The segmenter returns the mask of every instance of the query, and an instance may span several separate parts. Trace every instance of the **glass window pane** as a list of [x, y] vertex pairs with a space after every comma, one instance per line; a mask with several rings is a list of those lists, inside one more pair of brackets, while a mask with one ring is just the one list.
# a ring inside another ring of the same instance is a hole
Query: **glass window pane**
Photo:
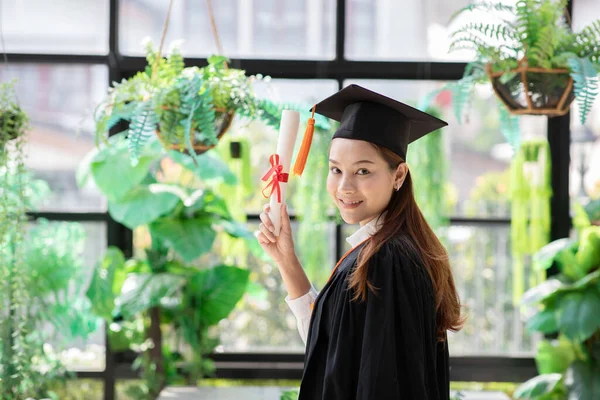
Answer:
[[[441, 118], [450, 124], [442, 130], [444, 136], [449, 169], [450, 184], [447, 189], [450, 216], [477, 217], [492, 217], [505, 218], [510, 216], [510, 210], [507, 198], [508, 169], [512, 153], [511, 147], [505, 140], [500, 130], [498, 108], [491, 88], [482, 87], [477, 89], [467, 116], [460, 125], [454, 116], [450, 94], [443, 92], [436, 101], [436, 106], [440, 108], [442, 113]], [[403, 102], [414, 105], [421, 98], [444, 83], [425, 81], [401, 81], [361, 80], [344, 83], [356, 83]], [[523, 116], [521, 120], [522, 135], [545, 136], [547, 119], [543, 117]], [[410, 166], [410, 146], [408, 163]]]
[[26, 1], [0, 0], [3, 33], [7, 52], [11, 53], [92, 54], [108, 54], [109, 8], [109, 0], [54, 0], [50, 2], [45, 0], [30, 0]]
[[[532, 356], [535, 352], [537, 341], [540, 337], [527, 331], [519, 307], [513, 306], [513, 276], [510, 246], [510, 226], [480, 226], [454, 225], [439, 230], [438, 233], [449, 252], [456, 286], [468, 318], [463, 330], [455, 334], [450, 333], [449, 338], [451, 355], [456, 356], [479, 355]], [[537, 279], [532, 276], [530, 264], [526, 262], [524, 268], [525, 283]]]
[[[231, 58], [333, 59], [335, 52], [335, 0], [221, 0], [212, 2], [219, 38], [225, 55]], [[165, 45], [174, 40], [184, 39], [182, 49], [184, 56], [204, 57], [217, 52], [206, 3], [202, 1], [181, 0], [174, 3], [172, 10]], [[123, 53], [130, 55], [139, 55], [144, 53], [140, 42], [149, 35], [155, 44], [159, 43], [169, 2], [150, 0], [121, 0], [120, 5], [120, 47]]]
[[[49, 255], [44, 266], [37, 269], [50, 274], [51, 269], [60, 268], [60, 259], [73, 259], [84, 268], [71, 276], [68, 291], [61, 291], [58, 296], [49, 295], [46, 301], [54, 301], [58, 298], [61, 304], [76, 304], [78, 299], [84, 301], [86, 290], [90, 281], [96, 263], [106, 251], [107, 245], [107, 233], [105, 223], [91, 222], [84, 222], [80, 223], [68, 223], [72, 226], [80, 225], [85, 233], [82, 239], [84, 246], [80, 254], [70, 255], [72, 251], [77, 250], [77, 244], [72, 242], [80, 238], [71, 238], [71, 246], [60, 243], [55, 244], [61, 251], [58, 259], [52, 256], [53, 252], [45, 249]], [[54, 326], [47, 322], [43, 330], [50, 335], [56, 335], [50, 343], [60, 359], [64, 362], [69, 370], [84, 371], [103, 371], [105, 366], [105, 332], [103, 323], [92, 333], [85, 340], [79, 336], [72, 338], [68, 335], [56, 333]], [[56, 236], [63, 238], [68, 229], [62, 226], [60, 228], [48, 229], [47, 233], [55, 232]], [[61, 311], [56, 311], [52, 314], [64, 321], [66, 317]], [[45, 243], [52, 247], [52, 239], [47, 239]], [[50, 222], [50, 224], [57, 224], [57, 222]], [[64, 327], [69, 330], [70, 325]], [[89, 315], [84, 313], [78, 315]], [[78, 232], [74, 230], [70, 232]]]
[[470, 22], [463, 18], [450, 23], [450, 18], [455, 11], [468, 4], [470, 0], [455, 0], [451, 1], [439, 0], [414, 1], [374, 0], [347, 0], [346, 11], [346, 30], [345, 53], [347, 59], [366, 59], [416, 61], [466, 61], [473, 57], [472, 52], [456, 52], [448, 53], [451, 33], [464, 24]]
[[577, 0], [573, 2], [573, 11], [572, 24], [574, 32], [579, 32], [584, 27], [588, 25], [594, 21], [600, 18], [600, 3], [595, 0]]
[[[227, 352], [304, 352], [304, 346], [297, 329], [296, 320], [284, 299], [287, 294], [276, 266], [272, 263], [266, 263], [249, 256], [247, 265], [251, 272], [252, 286], [256, 285], [263, 288], [262, 294], [247, 294], [228, 318], [220, 323], [218, 329], [221, 340], [221, 344], [217, 350]], [[298, 234], [299, 224], [293, 223], [292, 228], [297, 250], [301, 259], [310, 259], [310, 252], [318, 252], [323, 245], [328, 255], [325, 262], [317, 265], [309, 263], [304, 265], [305, 270], [311, 281], [319, 291], [324, 285], [335, 262], [335, 244], [333, 239], [335, 234], [335, 224], [329, 224], [324, 233], [324, 240], [314, 240], [311, 248], [301, 241]], [[258, 229], [258, 222], [248, 223], [248, 228], [253, 231]]]
[[0, 70], [0, 80], [7, 81], [18, 78], [17, 91], [19, 102], [28, 114], [31, 126], [26, 147], [26, 166], [39, 178], [48, 182], [52, 191], [52, 196], [41, 205], [40, 211], [71, 211], [75, 212], [96, 211], [104, 211], [106, 207], [105, 200], [95, 187], [89, 186], [81, 189], [77, 187], [75, 176], [76, 168], [85, 155], [95, 147], [93, 117], [94, 106], [99, 102], [105, 93], [108, 80], [108, 68], [101, 65], [51, 64], [10, 64]]

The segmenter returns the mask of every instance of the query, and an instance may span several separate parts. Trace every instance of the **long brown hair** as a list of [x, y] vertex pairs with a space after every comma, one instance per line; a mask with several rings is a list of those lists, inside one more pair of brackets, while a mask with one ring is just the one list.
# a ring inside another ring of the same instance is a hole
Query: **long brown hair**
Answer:
[[[447, 252], [423, 216], [415, 200], [410, 172], [407, 170], [407, 175], [399, 191], [394, 191], [387, 207], [383, 223], [380, 230], [376, 232], [360, 251], [356, 268], [351, 274], [349, 284], [354, 293], [353, 301], [366, 301], [368, 289], [377, 292], [368, 279], [369, 261], [390, 238], [396, 237], [401, 233], [409, 239], [411, 245], [419, 255], [431, 279], [435, 298], [438, 340], [444, 341], [446, 337], [446, 330], [459, 331], [464, 323], [464, 319], [461, 315], [461, 306], [459, 296], [456, 289]], [[404, 162], [402, 158], [388, 149], [372, 144], [389, 165], [390, 169], [395, 171], [400, 164]]]

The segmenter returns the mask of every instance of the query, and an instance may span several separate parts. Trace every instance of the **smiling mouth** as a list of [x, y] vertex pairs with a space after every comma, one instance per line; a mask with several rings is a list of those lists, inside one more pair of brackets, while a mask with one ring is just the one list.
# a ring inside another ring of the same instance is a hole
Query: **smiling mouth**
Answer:
[[340, 202], [345, 205], [350, 206], [354, 206], [358, 205], [362, 203], [362, 201], [345, 201], [341, 199], [339, 199]]

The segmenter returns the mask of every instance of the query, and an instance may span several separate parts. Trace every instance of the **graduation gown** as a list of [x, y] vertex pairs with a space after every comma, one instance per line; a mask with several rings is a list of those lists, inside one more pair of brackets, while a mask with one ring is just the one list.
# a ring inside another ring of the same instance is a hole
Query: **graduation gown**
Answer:
[[299, 400], [387, 400], [449, 400], [449, 371], [447, 343], [438, 342], [436, 332], [436, 312], [431, 280], [409, 238], [397, 237], [387, 242], [370, 261], [368, 279], [378, 290], [376, 294], [369, 290], [366, 302], [351, 301], [353, 294], [348, 285], [348, 278], [356, 266], [357, 257], [365, 242], [357, 246], [344, 256], [315, 301], [308, 335], [304, 369], [299, 396]]

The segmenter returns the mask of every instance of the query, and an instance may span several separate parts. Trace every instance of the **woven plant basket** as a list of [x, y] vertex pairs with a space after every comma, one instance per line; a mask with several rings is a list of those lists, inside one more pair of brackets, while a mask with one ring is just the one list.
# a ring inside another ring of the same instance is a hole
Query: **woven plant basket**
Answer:
[[[227, 110], [223, 108], [215, 108], [216, 115], [215, 122], [215, 129], [218, 133], [216, 139], [220, 140], [224, 134], [228, 131], [233, 121], [235, 114], [234, 110]], [[190, 136], [191, 142], [191, 146], [196, 154], [202, 154], [216, 146], [214, 145], [209, 146], [196, 141], [196, 136], [193, 131]], [[188, 148], [182, 143], [170, 143], [162, 136], [159, 128], [155, 132], [165, 147], [188, 153]]]
[[[521, 60], [519, 67], [508, 72], [492, 72], [492, 64], [487, 64], [486, 71], [496, 94], [505, 105], [510, 113], [520, 115], [526, 114], [531, 115], [560, 116], [566, 114], [569, 110], [570, 105], [574, 99], [573, 82], [568, 69], [548, 69], [528, 66], [526, 60]], [[500, 77], [513, 72], [514, 76], [503, 83]]]

